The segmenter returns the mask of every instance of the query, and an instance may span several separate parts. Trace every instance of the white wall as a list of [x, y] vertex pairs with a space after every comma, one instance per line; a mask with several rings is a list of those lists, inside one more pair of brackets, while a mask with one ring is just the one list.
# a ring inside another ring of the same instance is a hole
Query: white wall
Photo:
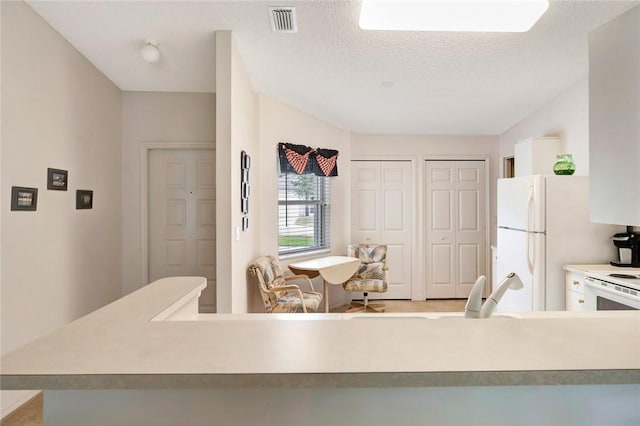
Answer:
[[147, 284], [143, 279], [142, 244], [141, 234], [142, 230], [141, 203], [143, 199], [141, 192], [141, 179], [146, 179], [141, 170], [141, 157], [144, 153], [143, 147], [145, 143], [162, 143], [205, 142], [215, 149], [215, 93], [182, 93], [122, 92], [122, 260], [122, 294], [127, 294]]
[[[2, 62], [2, 153], [1, 173], [2, 188], [1, 291], [1, 353], [6, 353], [120, 297], [120, 207], [121, 203], [120, 172], [120, 90], [93, 66], [23, 2], [1, 2]], [[39, 187], [37, 212], [11, 212], [9, 203], [12, 186]], [[68, 191], [47, 191], [47, 167], [64, 169], [69, 171]], [[93, 210], [75, 210], [76, 189], [94, 190]], [[3, 407], [9, 398], [3, 393]]]
[[513, 155], [515, 142], [531, 137], [554, 136], [559, 137], [563, 142], [563, 151], [572, 154], [576, 165], [576, 175], [589, 175], [589, 112], [588, 79], [585, 77], [536, 111], [511, 127], [500, 136], [500, 165], [504, 157]]
[[[217, 122], [216, 137], [217, 145], [216, 168], [217, 190], [216, 199], [217, 231], [217, 312], [246, 313], [252, 297], [247, 276], [247, 268], [259, 254], [259, 224], [258, 217], [263, 214], [256, 201], [261, 188], [259, 177], [261, 165], [259, 153], [258, 128], [258, 109], [257, 96], [253, 91], [246, 70], [231, 31], [217, 31], [216, 36], [216, 106]], [[241, 231], [240, 182], [240, 157], [243, 150], [252, 158], [250, 174], [251, 195], [249, 201], [249, 228], [245, 231]]]
[[[279, 142], [291, 143], [339, 150], [338, 166], [339, 176], [331, 178], [331, 253], [337, 255], [345, 255], [350, 239], [350, 169], [349, 163], [351, 155], [350, 132], [318, 119], [261, 93], [259, 97], [260, 135], [260, 161], [261, 165], [259, 179], [261, 186], [259, 194], [260, 224], [260, 254], [277, 254], [278, 250], [278, 155], [277, 146]], [[338, 306], [344, 304], [345, 296], [341, 287], [331, 286], [331, 292], [329, 296], [330, 306]], [[264, 312], [263, 303], [259, 301], [252, 305], [252, 311]], [[304, 258], [298, 257], [281, 260], [283, 266], [294, 261], [299, 261]], [[317, 291], [322, 291], [322, 284], [319, 280], [313, 281]]]

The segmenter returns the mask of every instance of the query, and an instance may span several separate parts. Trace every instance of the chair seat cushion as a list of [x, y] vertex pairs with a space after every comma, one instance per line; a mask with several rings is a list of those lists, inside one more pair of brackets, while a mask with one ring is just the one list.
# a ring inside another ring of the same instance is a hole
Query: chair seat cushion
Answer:
[[386, 281], [378, 279], [368, 279], [352, 278], [343, 285], [344, 290], [354, 292], [387, 292], [387, 285]]
[[[274, 312], [304, 312], [302, 307], [301, 300], [297, 294], [291, 293], [287, 293], [277, 298], [277, 306], [274, 310]], [[319, 293], [309, 293], [303, 293], [303, 302], [308, 312], [317, 312], [323, 296]]]

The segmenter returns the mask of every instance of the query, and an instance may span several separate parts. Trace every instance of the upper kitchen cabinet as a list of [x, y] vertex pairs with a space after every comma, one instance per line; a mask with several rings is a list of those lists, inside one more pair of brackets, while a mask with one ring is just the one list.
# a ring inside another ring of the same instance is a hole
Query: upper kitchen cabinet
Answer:
[[539, 137], [537, 138], [530, 138], [517, 142], [514, 147], [515, 167], [515, 177], [520, 177], [534, 175], [544, 175], [553, 174], [553, 167], [556, 160], [556, 156], [562, 152], [562, 142], [559, 138], [549, 137]]
[[589, 35], [589, 51], [590, 175], [591, 196], [590, 200], [591, 218], [592, 222], [640, 226], [640, 6], [636, 6], [625, 13], [593, 31]]

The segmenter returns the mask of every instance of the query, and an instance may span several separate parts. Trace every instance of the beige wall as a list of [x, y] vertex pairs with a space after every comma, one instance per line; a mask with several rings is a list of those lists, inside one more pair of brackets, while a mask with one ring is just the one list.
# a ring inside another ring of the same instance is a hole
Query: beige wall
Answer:
[[[263, 214], [257, 201], [261, 186], [259, 178], [261, 162], [259, 157], [257, 96], [253, 91], [247, 73], [231, 32], [219, 30], [216, 34], [216, 115], [217, 119], [216, 140], [217, 147], [216, 168], [217, 190], [216, 223], [217, 277], [217, 312], [247, 313], [249, 305], [254, 303], [255, 297], [248, 288], [247, 269], [250, 263], [259, 255], [259, 226], [258, 217]], [[243, 149], [252, 158], [250, 176], [251, 193], [249, 201], [249, 230], [241, 231], [240, 184], [240, 160]]]
[[[331, 253], [337, 255], [345, 254], [350, 235], [350, 170], [349, 163], [351, 155], [350, 140], [350, 132], [336, 127], [267, 96], [261, 94], [259, 98], [260, 130], [260, 169], [259, 180], [262, 184], [259, 192], [260, 224], [260, 253], [277, 255], [278, 249], [278, 202], [277, 177], [278, 179], [277, 143], [284, 142], [326, 148], [336, 149], [340, 151], [338, 162], [339, 177], [331, 178]], [[338, 306], [344, 303], [344, 293], [340, 287], [332, 286], [329, 299], [332, 306]], [[253, 311], [264, 311], [261, 302], [252, 306]], [[302, 259], [298, 258], [281, 260], [283, 265]], [[322, 285], [319, 281], [316, 290], [322, 291]]]
[[143, 147], [165, 145], [174, 147], [179, 144], [194, 142], [208, 144], [215, 148], [215, 93], [178, 93], [122, 92], [122, 272], [122, 293], [127, 294], [147, 284], [142, 246], [142, 217], [141, 204], [145, 198], [141, 192], [141, 180], [146, 179], [140, 163], [146, 151]]
[[[2, 103], [0, 100], [0, 167], [2, 164], [3, 138], [4, 133], [2, 123], [3, 123], [2, 112]], [[3, 212], [3, 199], [1, 191], [3, 187], [2, 184], [2, 173], [0, 168], [0, 243], [2, 240], [2, 227], [3, 229], [1, 212]], [[0, 319], [2, 319], [2, 276], [1, 245], [0, 248]], [[0, 53], [2, 52], [2, 30], [1, 32], [2, 24], [2, 7], [0, 7]], [[2, 62], [2, 55], [0, 54], [0, 94], [2, 94]], [[0, 329], [0, 354], [3, 354], [1, 338], [2, 334]], [[0, 419], [2, 416], [2, 412], [0, 412]]]
[[256, 201], [261, 188], [260, 181], [256, 178], [260, 171], [261, 162], [259, 158], [258, 119], [258, 99], [253, 90], [242, 59], [237, 49], [234, 38], [232, 40], [232, 53], [231, 96], [232, 102], [231, 115], [231, 178], [230, 182], [231, 190], [231, 198], [230, 202], [232, 218], [232, 229], [241, 230], [241, 208], [240, 204], [241, 194], [240, 180], [241, 168], [240, 164], [241, 154], [243, 150], [252, 158], [250, 177], [251, 193], [249, 203], [249, 230], [240, 232], [240, 240], [233, 245], [233, 267], [235, 272], [233, 277], [233, 303], [232, 312], [248, 312], [249, 301], [251, 294], [246, 277], [249, 264], [259, 255], [259, 228], [258, 217], [262, 213]]
[[216, 65], [216, 175], [216, 260], [217, 267], [216, 276], [217, 289], [216, 294], [216, 313], [227, 313], [232, 312], [232, 279], [233, 275], [232, 266], [232, 237], [235, 232], [233, 228], [232, 211], [229, 207], [232, 195], [232, 190], [230, 186], [232, 169], [230, 162], [232, 150], [231, 145], [231, 77], [232, 36], [230, 31], [217, 31], [215, 35]]
[[[107, 303], [120, 295], [120, 91], [23, 2], [2, 2], [2, 75], [3, 81], [2, 104], [3, 115], [2, 142], [2, 199], [10, 200], [11, 185], [39, 187], [37, 212], [10, 212], [7, 206], [2, 212], [3, 231], [2, 240], [2, 336], [3, 352], [19, 346]], [[46, 190], [47, 167], [69, 170], [69, 190], [65, 192]], [[95, 198], [92, 210], [75, 210], [75, 189], [93, 189]]]
[[576, 165], [576, 175], [589, 175], [589, 148], [588, 79], [584, 78], [572, 86], [548, 103], [510, 128], [500, 136], [500, 157], [511, 156], [514, 151], [513, 147], [516, 142], [530, 137], [555, 136], [562, 138], [564, 151], [572, 154]]
[[[2, 285], [1, 352], [6, 353], [120, 297], [120, 213], [121, 197], [120, 180], [120, 90], [95, 68], [23, 2], [1, 2], [2, 62], [2, 201], [1, 277]], [[38, 187], [38, 208], [36, 212], [13, 212], [8, 209], [12, 185]], [[47, 191], [46, 180], [48, 167], [69, 170], [68, 191]], [[92, 189], [95, 197], [92, 210], [75, 210], [76, 189]], [[3, 408], [8, 399], [3, 392]]]

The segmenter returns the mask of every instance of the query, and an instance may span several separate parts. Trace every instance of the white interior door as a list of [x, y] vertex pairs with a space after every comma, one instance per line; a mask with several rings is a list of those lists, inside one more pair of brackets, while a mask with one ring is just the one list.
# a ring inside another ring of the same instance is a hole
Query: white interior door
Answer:
[[[389, 285], [387, 293], [372, 293], [368, 296], [372, 299], [411, 299], [412, 276], [413, 192], [410, 161], [352, 161], [352, 243], [384, 244], [388, 245], [387, 264], [389, 271]], [[360, 298], [360, 294], [354, 294], [353, 298]]]
[[427, 298], [466, 298], [478, 275], [486, 275], [487, 242], [486, 237], [486, 201], [485, 162], [480, 160], [466, 161], [444, 161], [428, 160], [426, 164], [425, 178], [426, 198], [426, 256], [425, 269]]
[[169, 276], [205, 276], [208, 280], [208, 286], [202, 293], [200, 299], [200, 312], [215, 312], [216, 303], [215, 260], [215, 150], [193, 149], [154, 149], [149, 151], [148, 166], [148, 229], [149, 277], [150, 281]]

